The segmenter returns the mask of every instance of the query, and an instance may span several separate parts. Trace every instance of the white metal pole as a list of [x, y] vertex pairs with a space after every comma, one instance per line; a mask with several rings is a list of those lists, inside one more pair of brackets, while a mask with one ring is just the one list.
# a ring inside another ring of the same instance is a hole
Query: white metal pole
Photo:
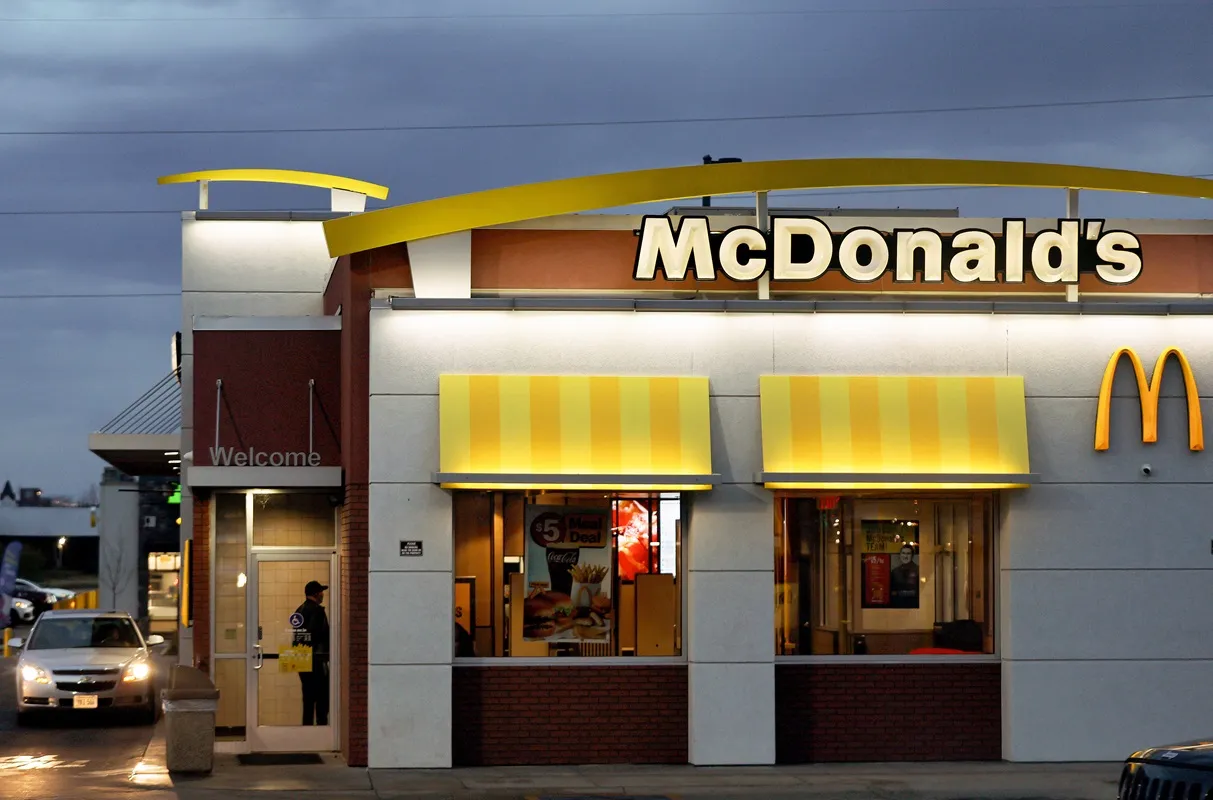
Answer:
[[[1079, 190], [1071, 188], [1066, 190], [1066, 219], [1079, 219]], [[1067, 302], [1077, 302], [1079, 298], [1078, 285], [1066, 285], [1066, 298]]]
[[[758, 191], [756, 195], [756, 218], [757, 228], [765, 234], [769, 232], [768, 191]], [[758, 278], [758, 300], [770, 300], [769, 288], [770, 284], [770, 273], [766, 272]], [[768, 261], [771, 255], [768, 254]]]

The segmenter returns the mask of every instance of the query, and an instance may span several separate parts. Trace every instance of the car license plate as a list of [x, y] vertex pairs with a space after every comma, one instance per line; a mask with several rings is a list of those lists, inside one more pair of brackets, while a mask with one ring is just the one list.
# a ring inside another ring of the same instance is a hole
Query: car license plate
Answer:
[[73, 697], [73, 709], [94, 709], [98, 708], [98, 697], [95, 695], [82, 695], [78, 694]]

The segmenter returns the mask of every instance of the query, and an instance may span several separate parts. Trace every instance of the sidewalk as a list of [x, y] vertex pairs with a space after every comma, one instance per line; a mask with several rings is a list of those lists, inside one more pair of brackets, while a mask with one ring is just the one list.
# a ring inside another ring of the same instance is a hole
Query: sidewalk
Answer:
[[881, 800], [978, 800], [1114, 800], [1121, 764], [916, 763], [821, 765], [783, 767], [595, 766], [579, 767], [467, 768], [448, 770], [371, 770], [348, 767], [336, 757], [326, 757], [323, 764], [300, 766], [242, 766], [233, 755], [216, 755], [214, 773], [201, 777], [171, 776], [165, 768], [161, 723], [132, 782], [146, 800], [175, 797], [179, 800], [272, 800], [276, 798], [379, 800], [567, 800], [604, 797], [673, 798], [680, 800], [764, 800], [768, 798], [839, 800], [877, 798]]

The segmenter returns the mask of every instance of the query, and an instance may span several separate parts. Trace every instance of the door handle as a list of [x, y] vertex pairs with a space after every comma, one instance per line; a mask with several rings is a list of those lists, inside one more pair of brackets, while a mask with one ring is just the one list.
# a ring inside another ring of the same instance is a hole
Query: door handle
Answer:
[[259, 643], [254, 645], [256, 651], [255, 658], [254, 669], [259, 670], [263, 667], [264, 660], [262, 647]]

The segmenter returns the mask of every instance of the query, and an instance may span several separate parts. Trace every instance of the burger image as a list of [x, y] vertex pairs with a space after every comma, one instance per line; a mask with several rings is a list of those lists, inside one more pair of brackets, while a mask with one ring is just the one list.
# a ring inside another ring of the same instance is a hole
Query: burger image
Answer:
[[590, 607], [591, 612], [597, 613], [602, 616], [608, 616], [612, 609], [610, 597], [605, 594], [600, 592], [594, 596], [591, 602]]
[[560, 630], [568, 630], [572, 607], [567, 595], [551, 592], [541, 592], [525, 598], [523, 612], [523, 638], [528, 639], [543, 639], [551, 637]]
[[601, 639], [606, 637], [610, 630], [610, 626], [604, 617], [595, 612], [591, 612], [588, 616], [579, 618], [575, 622], [575, 632], [578, 637], [584, 639]]

